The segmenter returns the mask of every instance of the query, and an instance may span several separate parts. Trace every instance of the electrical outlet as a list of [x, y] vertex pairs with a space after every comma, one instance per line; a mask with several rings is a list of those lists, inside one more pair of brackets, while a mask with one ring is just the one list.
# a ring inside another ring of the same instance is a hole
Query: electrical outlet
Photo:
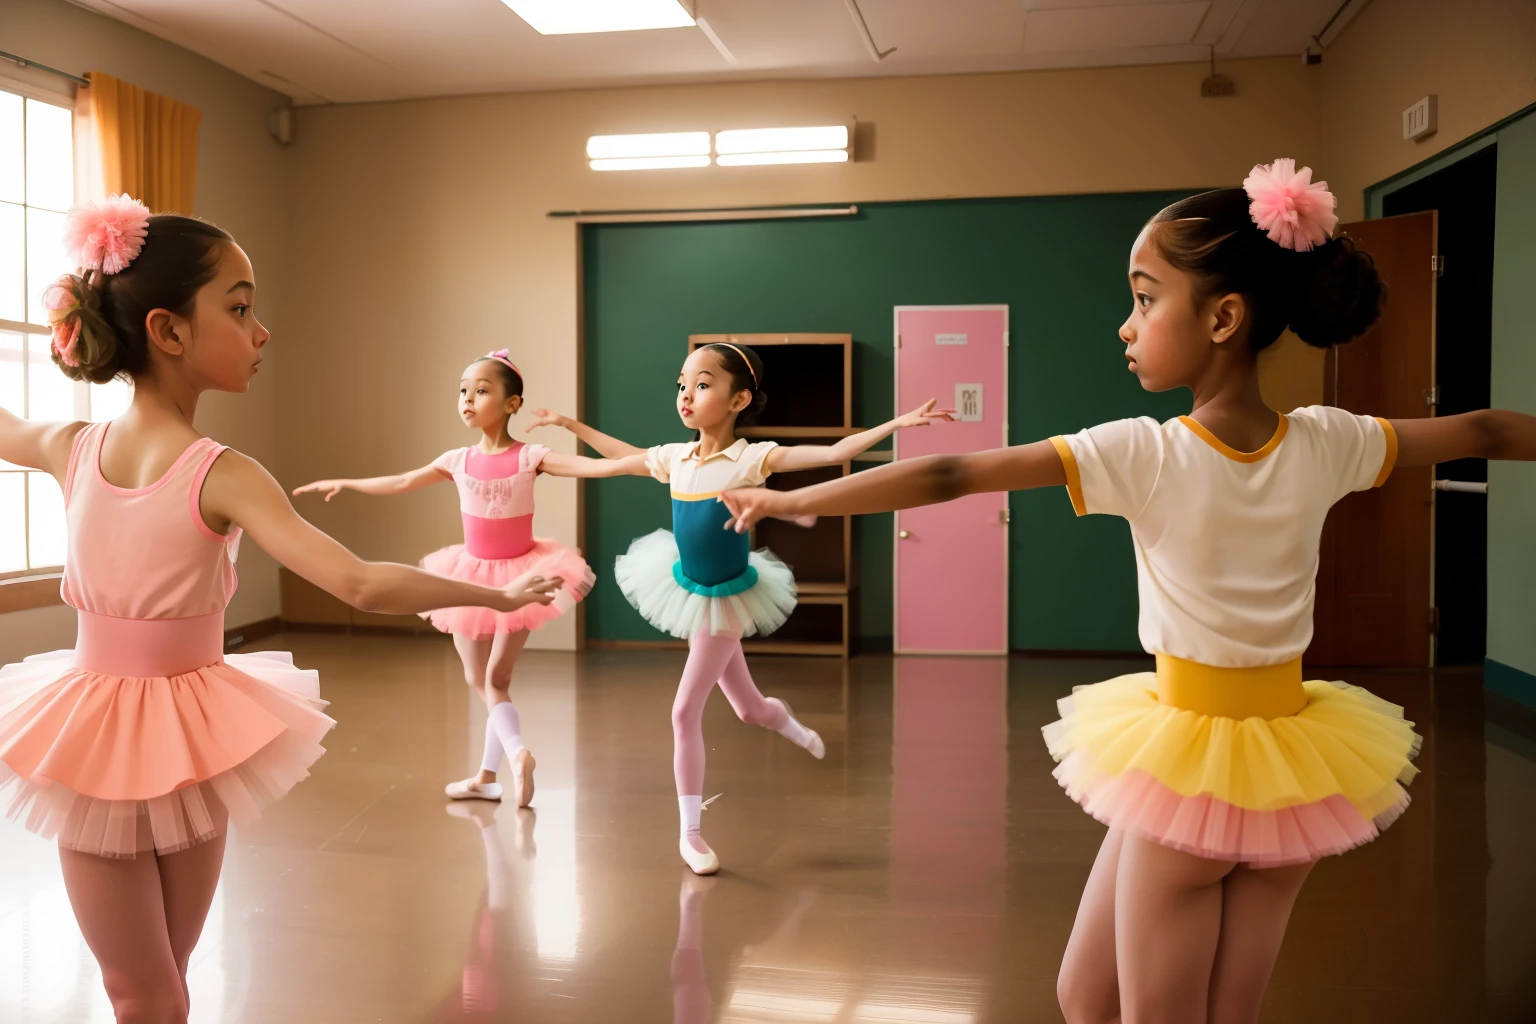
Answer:
[[1403, 111], [1403, 140], [1416, 141], [1425, 138], [1435, 133], [1438, 127], [1438, 96], [1432, 93]]

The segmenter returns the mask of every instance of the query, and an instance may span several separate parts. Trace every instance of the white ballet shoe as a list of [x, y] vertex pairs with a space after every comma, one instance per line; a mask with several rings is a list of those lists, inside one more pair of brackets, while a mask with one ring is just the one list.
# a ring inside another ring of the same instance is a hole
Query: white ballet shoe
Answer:
[[805, 744], [795, 740], [792, 740], [812, 754], [818, 761], [824, 759], [825, 753], [825, 744], [817, 732], [804, 725], [794, 714], [789, 702], [782, 698], [778, 698], [791, 720], [797, 724], [809, 735]]
[[478, 800], [501, 801], [504, 787], [498, 783], [479, 784], [472, 778], [449, 783], [445, 787], [445, 794], [452, 800]]
[[534, 795], [534, 772], [537, 760], [527, 748], [523, 748], [512, 757], [512, 794], [518, 808], [525, 808], [529, 806]]
[[[702, 853], [695, 849], [689, 841], [689, 835], [684, 834], [679, 840], [679, 851], [685, 863], [692, 872], [697, 875], [712, 875], [720, 870], [720, 861], [712, 849]], [[691, 833], [697, 837], [699, 833]]]

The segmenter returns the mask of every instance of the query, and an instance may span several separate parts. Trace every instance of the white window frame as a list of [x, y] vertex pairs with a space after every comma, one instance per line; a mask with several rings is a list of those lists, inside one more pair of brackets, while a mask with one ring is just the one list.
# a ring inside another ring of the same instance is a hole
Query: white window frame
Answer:
[[[36, 470], [2, 467], [0, 476], [20, 475], [23, 481], [22, 500], [22, 518], [24, 545], [29, 565], [23, 569], [0, 572], [0, 583], [41, 576], [58, 575], [63, 565], [31, 565], [31, 476]], [[50, 334], [48, 325], [0, 318], [0, 331], [22, 335], [22, 418], [29, 418], [30, 395], [31, 346], [41, 340], [46, 344]], [[73, 118], [73, 101], [70, 93], [48, 90], [0, 74], [0, 91], [23, 97], [23, 147], [25, 147], [26, 100], [69, 109]], [[91, 386], [84, 382], [75, 382], [73, 390], [73, 413], [76, 420], [89, 420], [92, 400]], [[24, 191], [22, 198], [23, 218], [22, 252], [28, 252], [26, 233], [29, 224], [24, 212], [31, 208]], [[30, 268], [24, 259], [23, 272], [27, 295], [43, 284], [29, 279]]]

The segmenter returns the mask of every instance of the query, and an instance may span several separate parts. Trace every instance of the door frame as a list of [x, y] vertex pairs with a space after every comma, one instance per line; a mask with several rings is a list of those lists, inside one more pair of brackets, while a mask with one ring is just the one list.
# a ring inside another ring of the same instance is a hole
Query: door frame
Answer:
[[[936, 311], [950, 311], [1001, 312], [1003, 316], [1003, 363], [1002, 384], [1003, 414], [1000, 447], [1008, 446], [1010, 419], [1009, 392], [1009, 359], [1011, 344], [1009, 304], [917, 304], [893, 306], [893, 393], [896, 415], [900, 415], [900, 375], [902, 348], [900, 319], [903, 312]], [[952, 651], [902, 648], [900, 641], [900, 617], [899, 532], [894, 513], [891, 539], [892, 549], [892, 652], [898, 655], [927, 655], [957, 657], [984, 657], [1007, 656], [1010, 651], [1008, 635], [1011, 588], [1010, 584], [1011, 508], [1010, 515], [1003, 523], [1005, 571], [1003, 593], [1004, 642], [1001, 649], [980, 651]], [[898, 430], [892, 437], [892, 463], [899, 461], [900, 435]]]

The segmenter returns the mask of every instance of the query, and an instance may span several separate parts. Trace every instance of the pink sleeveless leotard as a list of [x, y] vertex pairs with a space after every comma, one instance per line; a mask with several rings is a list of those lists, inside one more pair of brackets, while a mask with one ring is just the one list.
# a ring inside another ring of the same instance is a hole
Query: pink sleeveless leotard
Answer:
[[222, 537], [207, 526], [198, 507], [203, 481], [225, 448], [205, 438], [196, 442], [152, 485], [128, 490], [107, 482], [99, 466], [108, 424], [91, 424], [77, 434], [64, 484], [69, 543], [61, 595], [79, 613], [76, 649], [40, 655], [0, 669], [0, 799], [29, 829], [83, 852], [124, 858], [152, 849], [164, 854], [216, 835], [215, 803], [222, 804], [236, 824], [249, 820], [303, 779], [323, 751], [319, 741], [335, 723], [321, 710], [316, 673], [295, 668], [285, 652], [224, 656], [224, 611], [238, 584], [234, 565], [240, 531]]
[[484, 641], [499, 634], [537, 628], [560, 616], [588, 593], [596, 578], [578, 550], [533, 534], [534, 490], [539, 465], [550, 450], [546, 446], [518, 443], [500, 453], [488, 456], [477, 447], [455, 449], [439, 457], [432, 465], [457, 485], [465, 542], [431, 553], [420, 563], [426, 571], [499, 589], [528, 573], [561, 577], [566, 585], [552, 605], [529, 605], [508, 614], [482, 608], [447, 608], [423, 615], [439, 630]]

